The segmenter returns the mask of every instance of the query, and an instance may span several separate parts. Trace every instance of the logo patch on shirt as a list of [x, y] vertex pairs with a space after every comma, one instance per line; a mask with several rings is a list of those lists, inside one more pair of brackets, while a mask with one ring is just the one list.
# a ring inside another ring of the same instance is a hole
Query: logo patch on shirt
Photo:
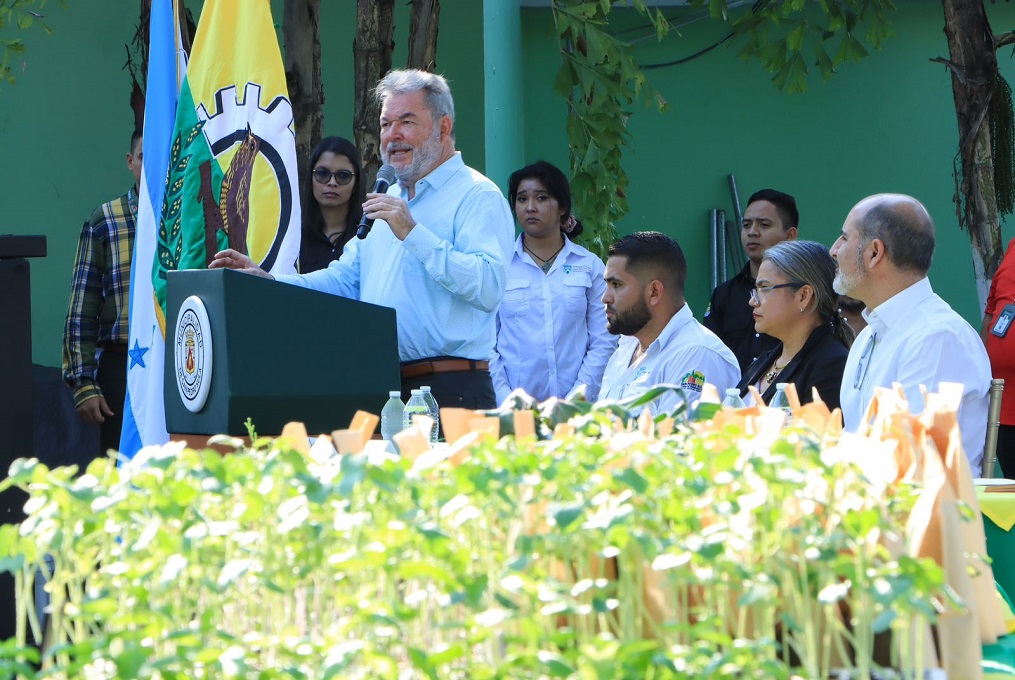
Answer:
[[647, 367], [643, 366], [639, 367], [634, 376], [630, 382], [630, 384], [637, 384], [642, 383], [647, 381], [650, 373]]
[[562, 270], [565, 275], [568, 275], [574, 273], [591, 273], [591, 268], [589, 265], [579, 264], [566, 264], [562, 266]]
[[694, 391], [700, 393], [702, 392], [705, 379], [704, 374], [699, 371], [693, 371], [686, 373], [681, 380], [680, 385], [682, 389]]

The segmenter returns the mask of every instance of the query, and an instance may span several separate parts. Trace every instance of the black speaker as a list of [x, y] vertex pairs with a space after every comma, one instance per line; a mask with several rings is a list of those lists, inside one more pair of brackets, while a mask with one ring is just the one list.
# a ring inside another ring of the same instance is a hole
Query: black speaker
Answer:
[[[0, 236], [0, 325], [0, 375], [5, 386], [0, 392], [0, 475], [6, 479], [10, 464], [17, 458], [33, 455], [32, 343], [31, 322], [30, 273], [28, 258], [45, 256], [46, 241], [44, 236]], [[13, 577], [0, 574], [0, 641], [13, 637], [16, 631]], [[0, 495], [0, 523], [20, 523], [23, 519], [24, 493], [14, 488]]]

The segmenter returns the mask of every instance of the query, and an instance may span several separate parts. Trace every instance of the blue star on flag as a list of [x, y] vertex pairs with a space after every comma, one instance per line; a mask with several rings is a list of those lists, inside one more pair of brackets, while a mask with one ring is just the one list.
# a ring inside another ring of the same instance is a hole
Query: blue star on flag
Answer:
[[136, 338], [134, 348], [127, 349], [130, 359], [130, 363], [128, 370], [136, 365], [140, 365], [142, 368], [146, 368], [144, 361], [144, 356], [150, 349], [150, 347], [140, 347], [139, 342]]

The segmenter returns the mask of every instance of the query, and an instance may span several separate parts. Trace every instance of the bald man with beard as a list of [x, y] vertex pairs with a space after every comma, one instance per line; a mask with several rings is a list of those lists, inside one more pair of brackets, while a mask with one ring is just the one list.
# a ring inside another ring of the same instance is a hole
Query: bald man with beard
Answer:
[[894, 382], [903, 386], [911, 412], [921, 413], [925, 407], [921, 386], [934, 393], [944, 381], [964, 384], [958, 416], [963, 446], [974, 476], [980, 476], [986, 430], [991, 372], [986, 352], [977, 332], [932, 290], [928, 277], [935, 245], [935, 225], [923, 204], [908, 195], [880, 194], [863, 199], [849, 213], [830, 254], [837, 260], [836, 292], [862, 301], [866, 307], [862, 314], [869, 325], [855, 339], [846, 364], [841, 387], [841, 404], [846, 430], [857, 431], [877, 387], [891, 388]]

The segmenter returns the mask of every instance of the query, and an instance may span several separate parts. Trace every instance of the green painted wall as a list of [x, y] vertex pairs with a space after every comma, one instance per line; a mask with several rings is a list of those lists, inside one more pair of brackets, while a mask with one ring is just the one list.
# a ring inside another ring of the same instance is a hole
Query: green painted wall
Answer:
[[[957, 143], [949, 80], [944, 68], [927, 60], [947, 53], [938, 2], [902, 3], [893, 21], [898, 34], [864, 63], [845, 65], [831, 81], [813, 80], [807, 95], [790, 96], [776, 91], [759, 65], [741, 63], [733, 50], [721, 48], [688, 65], [652, 71], [649, 77], [673, 108], [664, 115], [638, 106], [630, 122], [632, 149], [628, 156], [631, 213], [620, 226], [622, 232], [659, 228], [680, 238], [691, 266], [687, 297], [699, 317], [708, 298], [707, 210], [716, 206], [731, 212], [726, 175], [735, 172], [743, 200], [755, 190], [769, 185], [794, 193], [800, 202], [803, 235], [830, 244], [850, 206], [866, 194], [885, 190], [910, 192], [925, 202], [938, 223], [939, 246], [931, 276], [938, 291], [972, 322], [979, 316], [967, 237], [955, 227], [951, 167]], [[45, 234], [49, 239], [49, 257], [32, 262], [35, 362], [57, 366], [72, 263], [80, 225], [94, 207], [125, 190], [130, 180], [123, 161], [132, 122], [128, 105], [129, 79], [122, 68], [136, 20], [136, 0], [47, 4], [53, 36], [29, 31], [25, 65], [16, 85], [0, 88], [0, 233]], [[510, 0], [444, 0], [437, 69], [449, 76], [457, 103], [457, 142], [467, 161], [503, 186], [514, 167], [542, 158], [567, 166], [563, 105], [553, 93], [552, 84], [559, 59], [548, 9], [516, 9]], [[325, 133], [351, 136], [355, 2], [322, 1], [322, 66], [325, 83]], [[647, 64], [689, 55], [720, 37], [720, 29], [706, 20], [684, 26], [660, 45], [652, 38], [636, 42], [637, 58]], [[405, 3], [397, 3], [395, 65], [404, 64], [408, 17]], [[1011, 28], [1009, 3], [987, 4], [997, 31]], [[616, 10], [616, 27], [629, 28], [644, 23], [632, 11]], [[1006, 78], [1015, 84], [1015, 65], [1008, 49], [999, 55]], [[622, 35], [633, 42], [643, 33], [633, 30]], [[1004, 237], [1011, 238], [1015, 221], [1009, 218]], [[279, 21], [281, 0], [271, 1]], [[511, 50], [521, 43], [520, 54], [512, 59]]]
[[[720, 207], [733, 214], [726, 175], [735, 173], [743, 203], [758, 188], [773, 187], [797, 196], [802, 222], [799, 236], [832, 244], [850, 207], [867, 194], [888, 191], [910, 193], [926, 204], [936, 222], [939, 241], [930, 278], [937, 291], [978, 328], [981, 314], [972, 277], [971, 252], [967, 236], [956, 227], [952, 163], [958, 143], [950, 80], [942, 65], [928, 62], [929, 58], [948, 55], [940, 2], [901, 3], [892, 21], [897, 34], [865, 61], [844, 65], [829, 82], [815, 74], [806, 95], [787, 95], [776, 90], [759, 64], [739, 61], [736, 47], [721, 47], [686, 65], [649, 71], [649, 78], [672, 108], [664, 114], [637, 105], [629, 124], [632, 148], [624, 159], [631, 178], [630, 213], [619, 226], [622, 233], [651, 229], [667, 232], [680, 240], [689, 261], [688, 300], [698, 318], [704, 313], [709, 294], [708, 209]], [[557, 56], [549, 10], [523, 9], [526, 162], [543, 157], [566, 168], [563, 107], [552, 90]], [[647, 29], [619, 34], [633, 43], [640, 64], [662, 63], [693, 54], [723, 36], [721, 28], [707, 19], [684, 26], [659, 44]], [[988, 4], [996, 32], [1012, 29], [1014, 16], [1006, 3]], [[632, 10], [613, 10], [614, 31], [646, 23]], [[1015, 64], [1006, 48], [999, 55], [1006, 79], [1015, 84]], [[1004, 241], [1014, 235], [1015, 221], [1009, 217]], [[679, 13], [669, 7], [667, 17]]]
[[[47, 235], [49, 253], [46, 258], [32, 261], [33, 345], [35, 363], [60, 365], [61, 341], [74, 255], [81, 225], [95, 207], [127, 190], [132, 181], [124, 163], [133, 121], [129, 106], [130, 78], [122, 68], [137, 20], [137, 0], [68, 3], [66, 10], [51, 2], [46, 5], [52, 36], [34, 30], [23, 34], [27, 44], [24, 67], [15, 86], [2, 86], [0, 99], [0, 233]], [[457, 144], [468, 164], [483, 170], [486, 157], [484, 125], [482, 3], [471, 0], [444, 0], [438, 48], [438, 69], [449, 78], [457, 103]], [[353, 101], [353, 39], [355, 31], [355, 1], [323, 0], [321, 13], [322, 69], [325, 86], [325, 133], [351, 137]], [[394, 65], [404, 66], [409, 19], [406, 3], [396, 3]], [[277, 24], [281, 21], [281, 0], [271, 0]], [[197, 17], [202, 1], [187, 1]]]

